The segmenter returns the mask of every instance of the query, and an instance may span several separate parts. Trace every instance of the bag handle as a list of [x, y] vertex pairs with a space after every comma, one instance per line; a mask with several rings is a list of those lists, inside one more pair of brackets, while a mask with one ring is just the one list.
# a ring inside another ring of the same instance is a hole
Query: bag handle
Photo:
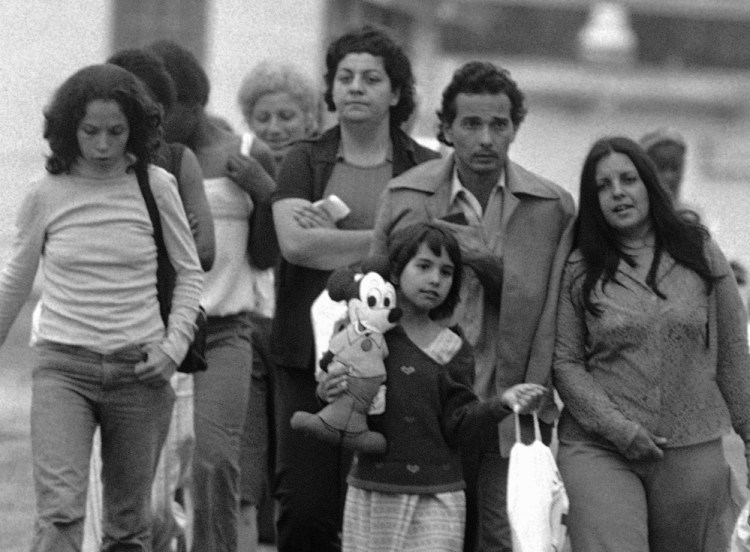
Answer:
[[167, 326], [171, 303], [171, 295], [174, 284], [175, 273], [169, 258], [163, 236], [159, 211], [151, 189], [148, 173], [148, 168], [139, 164], [135, 168], [135, 173], [152, 225], [157, 251], [157, 296], [160, 306], [160, 312], [164, 325]]
[[[536, 411], [532, 412], [534, 427], [535, 441], [542, 441], [541, 432], [538, 417]], [[516, 439], [517, 444], [522, 442], [521, 436], [520, 416], [516, 410], [514, 410], [515, 423]]]

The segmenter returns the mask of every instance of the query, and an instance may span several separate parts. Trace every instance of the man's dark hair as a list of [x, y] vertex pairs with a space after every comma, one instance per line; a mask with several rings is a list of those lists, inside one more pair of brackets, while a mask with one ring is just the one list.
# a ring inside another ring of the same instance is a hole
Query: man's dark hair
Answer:
[[142, 49], [125, 49], [117, 52], [108, 59], [107, 63], [114, 64], [127, 70], [143, 81], [149, 91], [157, 102], [161, 104], [165, 112], [169, 112], [176, 99], [176, 91], [174, 83], [160, 58], [154, 54]]
[[210, 90], [209, 80], [206, 73], [193, 53], [172, 41], [163, 40], [152, 43], [146, 49], [159, 57], [170, 75], [176, 88], [178, 103], [190, 106], [196, 105], [207, 106]]
[[474, 95], [483, 94], [506, 94], [511, 102], [510, 116], [516, 132], [527, 114], [527, 110], [524, 104], [524, 96], [507, 70], [496, 66], [489, 62], [473, 61], [465, 64], [455, 71], [451, 81], [443, 92], [441, 108], [437, 113], [440, 123], [440, 127], [437, 137], [440, 142], [450, 146], [442, 129], [451, 125], [456, 118], [456, 97], [461, 93]]

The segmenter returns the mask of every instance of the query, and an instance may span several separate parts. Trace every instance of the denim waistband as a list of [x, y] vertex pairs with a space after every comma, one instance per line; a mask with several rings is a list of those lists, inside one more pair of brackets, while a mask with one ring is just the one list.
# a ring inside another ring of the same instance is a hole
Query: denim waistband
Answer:
[[234, 327], [238, 325], [245, 326], [252, 326], [252, 314], [249, 312], [240, 312], [240, 313], [223, 316], [208, 316], [208, 328], [211, 330], [215, 330], [227, 327]]
[[39, 341], [36, 346], [38, 348], [62, 353], [94, 361], [109, 362], [136, 362], [146, 358], [146, 353], [143, 345], [130, 345], [114, 351], [106, 353], [97, 352], [82, 346], [62, 343], [51, 341]]

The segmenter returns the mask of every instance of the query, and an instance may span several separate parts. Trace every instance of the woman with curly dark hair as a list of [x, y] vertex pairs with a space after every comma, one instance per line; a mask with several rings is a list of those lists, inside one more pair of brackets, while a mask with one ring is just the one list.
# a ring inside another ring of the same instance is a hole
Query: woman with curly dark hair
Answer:
[[[32, 184], [19, 211], [12, 256], [0, 277], [0, 345], [30, 292], [39, 263], [43, 259], [44, 282], [34, 337], [37, 359], [33, 375], [31, 430], [37, 510], [33, 551], [77, 551], [81, 548], [90, 455], [95, 428], [101, 428], [104, 493], [103, 550], [149, 550], [151, 525], [150, 503], [152, 478], [169, 424], [174, 395], [168, 380], [182, 360], [192, 339], [202, 284], [202, 274], [188, 222], [171, 175], [149, 164], [159, 142], [160, 112], [136, 77], [114, 65], [93, 65], [74, 73], [57, 91], [45, 112], [45, 135], [51, 151], [46, 164], [48, 174]], [[156, 291], [157, 250], [150, 218], [135, 173], [147, 174], [161, 217], [164, 240], [177, 278], [167, 327], [162, 323]]]
[[703, 226], [677, 213], [645, 151], [629, 138], [613, 137], [596, 141], [585, 160], [581, 178], [579, 216], [576, 229], [576, 248], [567, 261], [561, 285], [553, 377], [564, 406], [558, 430], [560, 445], [557, 461], [570, 498], [569, 528], [574, 551], [725, 551], [739, 505], [731, 492], [731, 473], [722, 451], [721, 436], [733, 426], [750, 451], [750, 356], [747, 343], [745, 310], [725, 257]]
[[[326, 54], [325, 97], [328, 109], [337, 114], [338, 124], [315, 139], [300, 140], [285, 157], [278, 173], [273, 212], [282, 258], [277, 279], [277, 307], [272, 329], [271, 350], [276, 369], [277, 498], [279, 502], [277, 526], [279, 551], [338, 551], [346, 472], [351, 457], [341, 449], [314, 442], [290, 430], [289, 417], [297, 410], [317, 411], [313, 329], [310, 320], [310, 306], [323, 290], [331, 270], [362, 260], [367, 254], [372, 239], [376, 204], [389, 179], [438, 154], [417, 144], [400, 127], [414, 111], [414, 80], [410, 63], [402, 49], [383, 31], [366, 26], [339, 37], [331, 43]], [[351, 211], [340, 219], [318, 204], [321, 199], [337, 195]]]

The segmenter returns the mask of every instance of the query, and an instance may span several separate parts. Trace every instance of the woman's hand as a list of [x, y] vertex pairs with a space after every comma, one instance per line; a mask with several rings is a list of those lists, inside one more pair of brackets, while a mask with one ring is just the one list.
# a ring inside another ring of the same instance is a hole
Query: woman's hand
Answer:
[[187, 218], [190, 227], [191, 233], [194, 239], [198, 236], [199, 225], [199, 221], [196, 215], [192, 213], [187, 213]]
[[335, 222], [323, 208], [309, 204], [295, 207], [292, 213], [295, 222], [302, 228], [327, 228], [332, 229], [336, 228]]
[[147, 346], [147, 355], [145, 360], [140, 362], [135, 365], [135, 373], [139, 380], [148, 385], [155, 387], [160, 387], [168, 383], [177, 368], [177, 364], [167, 355], [163, 351], [157, 344], [151, 344]]
[[317, 396], [323, 401], [329, 403], [333, 401], [346, 391], [348, 374], [348, 368], [344, 365], [335, 361], [329, 364], [326, 371], [320, 373], [318, 385], [316, 391]]
[[531, 413], [537, 409], [543, 397], [546, 393], [546, 387], [539, 384], [529, 383], [522, 383], [511, 387], [501, 394], [500, 401], [507, 407], [520, 414], [527, 414]]
[[242, 189], [249, 194], [253, 201], [257, 203], [269, 203], [271, 194], [275, 188], [275, 184], [273, 180], [258, 161], [251, 157], [244, 156], [238, 153], [233, 153], [228, 157], [226, 165], [226, 175]]
[[642, 460], [659, 459], [663, 458], [664, 453], [661, 447], [668, 442], [666, 438], [656, 435], [652, 433], [642, 426], [639, 426], [635, 436], [627, 448], [623, 451], [623, 455], [630, 460]]
[[238, 153], [231, 153], [227, 159], [226, 168], [226, 172], [229, 177], [236, 182], [244, 180], [251, 182], [256, 179], [258, 175], [258, 171], [264, 171], [260, 163], [251, 157], [245, 156]]

